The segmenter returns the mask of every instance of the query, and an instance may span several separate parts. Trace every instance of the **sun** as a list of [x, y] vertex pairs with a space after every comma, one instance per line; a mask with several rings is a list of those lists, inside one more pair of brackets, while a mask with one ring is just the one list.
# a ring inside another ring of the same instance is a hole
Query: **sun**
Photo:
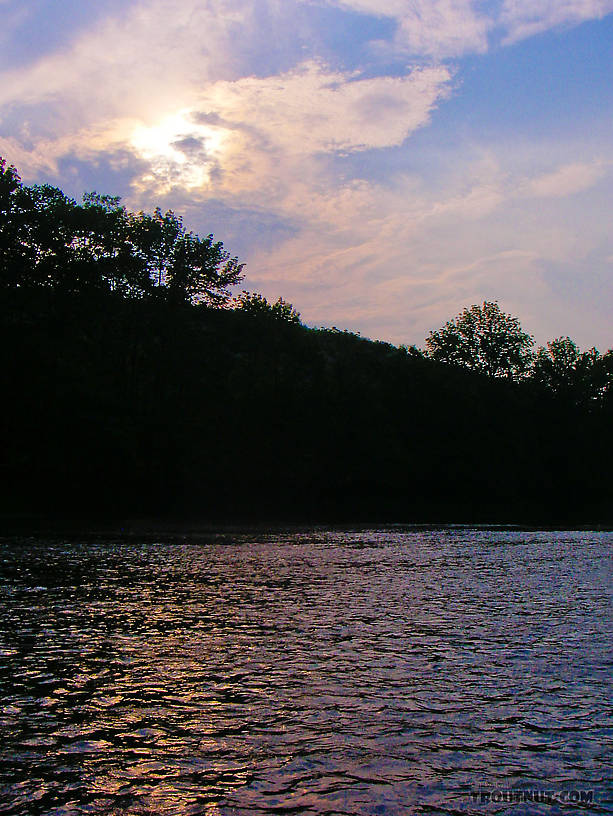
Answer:
[[130, 140], [130, 144], [137, 154], [148, 162], [151, 168], [151, 178], [166, 188], [177, 185], [187, 188], [205, 187], [210, 184], [212, 168], [219, 163], [229, 133], [226, 128], [198, 122], [192, 110], [184, 109], [165, 117], [153, 125], [140, 125], [133, 130]]

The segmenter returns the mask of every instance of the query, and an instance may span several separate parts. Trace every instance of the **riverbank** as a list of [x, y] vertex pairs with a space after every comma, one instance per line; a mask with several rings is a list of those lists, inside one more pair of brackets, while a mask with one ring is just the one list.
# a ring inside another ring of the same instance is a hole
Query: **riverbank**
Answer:
[[380, 530], [412, 532], [438, 530], [514, 531], [523, 532], [537, 531], [550, 532], [561, 531], [606, 532], [613, 531], [613, 521], [571, 522], [557, 522], [550, 519], [545, 522], [471, 522], [385, 522], [378, 521], [350, 523], [346, 521], [337, 523], [302, 521], [289, 522], [285, 521], [267, 522], [253, 520], [233, 521], [226, 519], [217, 520], [136, 518], [122, 519], [83, 518], [78, 519], [18, 516], [2, 516], [0, 520], [0, 536], [16, 535], [22, 537], [64, 537], [89, 539], [112, 538], [152, 540], [162, 537], [166, 540], [196, 538], [211, 540], [241, 536], [282, 533], [299, 534], [329, 529], [362, 532], [374, 529]]

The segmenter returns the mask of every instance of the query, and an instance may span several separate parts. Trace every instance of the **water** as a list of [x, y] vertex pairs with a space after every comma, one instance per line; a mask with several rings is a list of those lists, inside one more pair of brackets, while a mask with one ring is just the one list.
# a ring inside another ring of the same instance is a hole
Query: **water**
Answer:
[[594, 800], [582, 812], [613, 813], [612, 533], [399, 530], [242, 535], [152, 541], [102, 540], [67, 541], [3, 540], [0, 544], [0, 609], [2, 616], [0, 691], [3, 703], [0, 725], [0, 813], [55, 816], [78, 814], [351, 814], [566, 813], [574, 807], [560, 803], [492, 804], [478, 798], [480, 790], [593, 791]]

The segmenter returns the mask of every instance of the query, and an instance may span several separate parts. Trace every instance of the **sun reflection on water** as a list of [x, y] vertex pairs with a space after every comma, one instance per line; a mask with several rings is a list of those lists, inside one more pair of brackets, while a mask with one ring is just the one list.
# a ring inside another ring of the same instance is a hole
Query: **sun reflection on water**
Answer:
[[612, 727], [610, 700], [610, 612], [607, 568], [613, 536], [587, 538], [581, 534], [495, 534], [468, 531], [323, 534], [279, 540], [245, 538], [223, 544], [88, 542], [0, 543], [0, 617], [6, 623], [0, 635], [0, 733], [0, 812], [18, 816], [120, 816], [246, 816], [278, 812], [415, 814], [465, 812], [475, 782], [554, 788], [572, 780], [596, 791], [613, 772], [610, 756], [602, 751]]

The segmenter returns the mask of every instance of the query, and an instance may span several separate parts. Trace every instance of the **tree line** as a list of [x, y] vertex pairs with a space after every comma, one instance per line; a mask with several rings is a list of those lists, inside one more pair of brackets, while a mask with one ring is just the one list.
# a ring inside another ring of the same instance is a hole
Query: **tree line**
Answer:
[[609, 350], [603, 355], [594, 347], [582, 352], [574, 341], [568, 336], [559, 337], [534, 350], [534, 338], [523, 330], [518, 319], [501, 311], [497, 302], [484, 301], [482, 305], [474, 305], [465, 309], [454, 319], [449, 321], [439, 331], [432, 331], [426, 340], [426, 353], [432, 360], [481, 372], [491, 377], [503, 377], [517, 382], [528, 379], [558, 395], [571, 399], [586, 406], [595, 406], [606, 398], [613, 382], [613, 351]]
[[612, 479], [607, 465], [613, 446], [612, 352], [581, 351], [570, 338], [558, 338], [539, 350], [514, 318], [490, 302], [472, 306], [427, 338], [424, 350], [367, 340], [349, 332], [304, 327], [295, 308], [280, 297], [274, 304], [258, 293], [232, 294], [242, 281], [243, 266], [211, 235], [202, 238], [188, 231], [175, 213], [130, 213], [117, 198], [88, 194], [79, 205], [55, 187], [23, 185], [16, 170], [0, 162], [1, 365], [5, 381], [0, 468], [7, 487], [0, 501], [2, 514], [165, 515], [203, 519], [435, 521], [611, 520]]
[[182, 303], [205, 303], [211, 305], [223, 305], [228, 301], [230, 288], [242, 280], [242, 265], [225, 250], [221, 242], [215, 242], [212, 234], [202, 239], [184, 227], [181, 217], [170, 210], [163, 214], [159, 208], [152, 214], [129, 212], [121, 203], [119, 198], [95, 193], [85, 194], [81, 205], [51, 185], [24, 186], [16, 169], [0, 157], [0, 260], [3, 286], [9, 288], [47, 288], [65, 293], [112, 292], [125, 298], [158, 299]]

